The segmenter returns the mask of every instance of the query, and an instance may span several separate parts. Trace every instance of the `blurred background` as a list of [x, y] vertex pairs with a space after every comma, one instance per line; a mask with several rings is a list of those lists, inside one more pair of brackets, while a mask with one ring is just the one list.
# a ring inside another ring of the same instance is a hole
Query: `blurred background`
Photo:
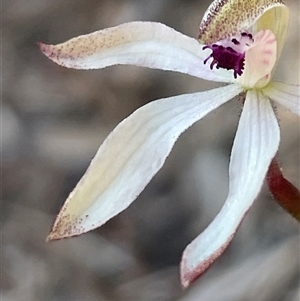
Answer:
[[[150, 0], [63, 0], [11, 0], [2, 2], [2, 146], [1, 283], [1, 296], [3, 301], [206, 301], [299, 301], [299, 227], [296, 221], [282, 210], [272, 198], [265, 187], [244, 220], [228, 250], [192, 287], [184, 291], [179, 283], [179, 263], [184, 247], [204, 229], [220, 209], [226, 197], [228, 186], [228, 168], [230, 152], [241, 108], [238, 100], [231, 101], [196, 124], [181, 136], [163, 168], [131, 206], [101, 228], [80, 237], [46, 244], [45, 239], [62, 204], [84, 172], [102, 141], [115, 126], [138, 107], [158, 98], [207, 89], [219, 85], [184, 75], [135, 67], [119, 66], [93, 71], [70, 70], [57, 66], [41, 54], [36, 42], [56, 44], [75, 36], [134, 20], [145, 20], [162, 22], [190, 36], [197, 37], [199, 23], [210, 1]], [[282, 108], [276, 107], [282, 133], [282, 140], [278, 158], [288, 179], [299, 188], [299, 118]], [[285, 0], [291, 9], [291, 22], [286, 45], [275, 78], [290, 83], [299, 84], [299, 0]]]

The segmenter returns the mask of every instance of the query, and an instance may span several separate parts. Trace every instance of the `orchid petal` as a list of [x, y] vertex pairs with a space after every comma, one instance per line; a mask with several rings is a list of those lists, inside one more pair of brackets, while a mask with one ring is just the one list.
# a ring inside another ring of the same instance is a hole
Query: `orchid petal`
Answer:
[[197, 40], [184, 35], [167, 26], [160, 23], [152, 22], [131, 22], [85, 35], [74, 38], [64, 43], [56, 45], [48, 45], [40, 43], [40, 47], [43, 53], [50, 59], [58, 64], [69, 68], [82, 69], [96, 69], [119, 64], [127, 64], [158, 69], [180, 72], [208, 80], [224, 82], [233, 82], [233, 75], [227, 70], [211, 70], [208, 66], [204, 65], [204, 60], [210, 55], [209, 49], [203, 50], [204, 45], [199, 44]]
[[241, 92], [243, 88], [234, 84], [208, 91], [191, 94], [181, 95], [151, 102], [136, 111], [117, 126], [100, 147], [95, 157], [92, 161], [87, 171], [68, 198], [58, 216], [48, 239], [57, 239], [81, 234], [100, 226], [129, 206], [136, 198], [164, 163], [179, 135], [194, 123]]
[[229, 186], [229, 193], [224, 205], [220, 212], [208, 227], [190, 244], [187, 247], [183, 254], [181, 265], [181, 277], [183, 286], [187, 286], [207, 270], [210, 265], [221, 255], [231, 241], [236, 230], [244, 216], [253, 203], [260, 190], [271, 161], [278, 149], [280, 137], [279, 127], [274, 113], [270, 103], [267, 97], [255, 91], [248, 91], [246, 99], [233, 146], [229, 170], [230, 181]]
[[292, 112], [300, 116], [300, 86], [298, 85], [293, 85], [276, 82], [273, 82], [263, 90], [263, 93], [270, 98], [286, 108]]

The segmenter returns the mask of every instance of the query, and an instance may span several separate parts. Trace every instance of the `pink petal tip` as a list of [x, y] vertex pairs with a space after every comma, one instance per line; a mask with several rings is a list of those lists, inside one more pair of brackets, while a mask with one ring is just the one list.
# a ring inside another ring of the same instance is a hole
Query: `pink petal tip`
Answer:
[[224, 252], [227, 248], [233, 238], [234, 235], [231, 235], [225, 243], [217, 250], [195, 267], [191, 266], [191, 263], [187, 262], [191, 260], [189, 260], [189, 254], [192, 250], [193, 246], [192, 244], [187, 247], [183, 254], [180, 266], [181, 282], [184, 288], [187, 288], [190, 284], [194, 282], [206, 272], [209, 268]]

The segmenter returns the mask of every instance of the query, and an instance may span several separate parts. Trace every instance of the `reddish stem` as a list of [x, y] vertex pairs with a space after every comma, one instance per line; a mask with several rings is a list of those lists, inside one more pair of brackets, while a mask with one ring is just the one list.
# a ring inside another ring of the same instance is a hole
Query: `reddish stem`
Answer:
[[300, 193], [298, 189], [286, 179], [284, 177], [281, 171], [278, 163], [276, 159], [273, 159], [270, 165], [266, 178], [270, 191], [276, 200], [280, 205], [282, 207], [296, 219], [300, 222]]

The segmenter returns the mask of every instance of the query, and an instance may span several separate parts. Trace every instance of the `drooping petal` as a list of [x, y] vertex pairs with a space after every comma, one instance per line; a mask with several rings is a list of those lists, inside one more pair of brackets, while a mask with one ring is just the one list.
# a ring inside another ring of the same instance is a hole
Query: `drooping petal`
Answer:
[[[199, 41], [204, 44], [211, 44], [229, 37], [243, 31], [247, 31], [251, 27], [255, 25], [257, 32], [263, 29], [270, 29], [277, 37], [277, 30], [281, 32], [283, 31], [282, 27], [287, 25], [286, 16], [285, 14], [287, 10], [280, 0], [214, 0], [204, 15], [200, 25]], [[265, 27], [266, 23], [269, 27]], [[258, 20], [258, 25], [255, 24]], [[268, 15], [264, 13], [269, 12]]]
[[205, 46], [200, 44], [197, 40], [184, 35], [167, 26], [160, 23], [150, 22], [131, 22], [85, 35], [74, 38], [64, 43], [56, 45], [48, 45], [40, 43], [40, 48], [45, 55], [57, 64], [70, 68], [81, 69], [97, 69], [118, 64], [127, 64], [165, 70], [176, 71], [209, 80], [224, 82], [233, 82], [232, 74], [226, 70], [211, 70], [203, 62], [209, 55], [210, 51], [201, 49]]
[[87, 171], [68, 198], [58, 216], [48, 239], [57, 239], [81, 234], [100, 226], [129, 206], [136, 198], [164, 163], [179, 135], [198, 120], [238, 94], [242, 92], [242, 88], [238, 85], [230, 85], [209, 91], [177, 96], [159, 100], [149, 103], [136, 111], [117, 126], [100, 147], [95, 157], [92, 161]]
[[245, 56], [245, 68], [243, 74], [238, 78], [238, 82], [239, 82], [245, 87], [263, 87], [267, 85], [271, 78], [271, 73], [274, 67], [276, 61], [277, 43], [275, 35], [269, 30], [263, 30], [254, 35], [254, 42], [246, 53]]
[[256, 198], [260, 190], [269, 166], [272, 159], [275, 155], [279, 145], [280, 136], [279, 129], [276, 118], [268, 98], [261, 94], [255, 91], [248, 91], [246, 99], [233, 146], [229, 170], [230, 181], [229, 186], [229, 193], [224, 205], [220, 212], [208, 227], [190, 244], [187, 247], [183, 254], [181, 265], [181, 280], [183, 285], [187, 286], [207, 270], [210, 265], [219, 257], [229, 244], [234, 234], [242, 219]]
[[273, 82], [263, 90], [263, 93], [267, 96], [281, 105], [285, 107], [292, 112], [300, 116], [300, 86], [298, 85], [293, 85], [276, 82]]

